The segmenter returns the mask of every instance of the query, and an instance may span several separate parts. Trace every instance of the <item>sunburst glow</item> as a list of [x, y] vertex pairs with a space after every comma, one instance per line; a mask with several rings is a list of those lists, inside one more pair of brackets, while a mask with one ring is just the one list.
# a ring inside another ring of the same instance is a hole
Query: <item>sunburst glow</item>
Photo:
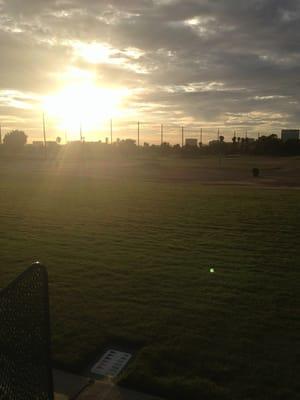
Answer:
[[46, 97], [44, 103], [44, 109], [49, 117], [54, 120], [60, 129], [68, 130], [71, 133], [78, 131], [80, 125], [83, 125], [85, 130], [94, 130], [100, 128], [104, 121], [111, 118], [122, 116], [122, 100], [128, 95], [128, 90], [121, 88], [115, 88], [99, 87], [90, 79], [82, 79], [76, 82], [70, 82], [59, 91]]

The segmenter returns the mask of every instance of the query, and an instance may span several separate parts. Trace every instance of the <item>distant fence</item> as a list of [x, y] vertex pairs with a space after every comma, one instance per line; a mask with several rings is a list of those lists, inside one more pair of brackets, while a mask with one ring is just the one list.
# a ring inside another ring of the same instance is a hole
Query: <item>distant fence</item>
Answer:
[[[83, 124], [81, 133], [87, 141], [94, 140], [99, 140], [110, 143], [118, 140], [130, 139], [135, 141], [137, 145], [141, 146], [145, 143], [158, 145], [164, 143], [177, 144], [182, 145], [186, 138], [195, 138], [200, 142], [205, 144], [218, 139], [222, 134], [226, 141], [231, 141], [233, 136], [247, 138], [258, 138], [262, 133], [250, 131], [245, 128], [238, 127], [235, 129], [231, 128], [205, 127], [189, 125], [185, 125], [162, 123], [155, 123], [139, 121], [124, 123], [118, 123], [113, 121], [113, 123], [106, 123], [97, 131], [85, 131]], [[63, 141], [81, 139], [80, 128], [78, 128], [78, 132], [71, 132], [62, 136]]]
[[[60, 131], [46, 119], [45, 124], [45, 133], [48, 141], [54, 141], [58, 135], [62, 139], [62, 143], [77, 140], [82, 140], [83, 136], [88, 141], [116, 142], [118, 140], [131, 139], [141, 146], [145, 143], [154, 144], [158, 145], [164, 142], [170, 143], [172, 145], [177, 144], [181, 145], [186, 138], [192, 138], [196, 139], [200, 142], [206, 144], [214, 140], [218, 140], [219, 136], [224, 136], [225, 141], [231, 141], [234, 136], [242, 138], [256, 139], [260, 136], [274, 134], [280, 135], [282, 127], [274, 128], [263, 131], [258, 131], [252, 126], [229, 126], [219, 126], [216, 124], [207, 125], [191, 124], [185, 123], [181, 124], [164, 122], [160, 123], [143, 121], [121, 121], [116, 119], [104, 121], [100, 126], [91, 130], [86, 130], [83, 122], [76, 130], [68, 131], [68, 129]], [[25, 126], [21, 127], [29, 135], [29, 142], [34, 141], [44, 141], [43, 125], [39, 128], [35, 128], [27, 131]], [[2, 137], [4, 137], [4, 128], [2, 128]], [[9, 130], [6, 127], [5, 131]]]

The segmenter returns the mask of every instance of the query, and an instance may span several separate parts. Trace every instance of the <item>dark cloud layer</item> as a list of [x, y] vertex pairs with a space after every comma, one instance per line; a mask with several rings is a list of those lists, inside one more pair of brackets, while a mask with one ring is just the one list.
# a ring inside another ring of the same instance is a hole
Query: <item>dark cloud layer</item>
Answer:
[[[136, 107], [148, 103], [153, 105], [153, 114], [146, 117], [156, 119], [162, 114], [170, 120], [176, 121], [176, 115], [182, 115], [196, 124], [218, 123], [228, 125], [249, 125], [259, 128], [273, 128], [299, 125], [300, 79], [300, 0], [230, 0], [222, 1], [200, 0], [118, 0], [112, 1], [84, 0], [3, 0], [0, 4], [0, 37], [1, 59], [0, 90], [12, 90], [35, 93], [41, 95], [57, 85], [57, 74], [69, 65], [97, 71], [99, 82], [124, 85], [137, 91], [131, 100], [131, 106]], [[74, 41], [86, 43], [94, 42], [103, 43], [116, 50], [112, 57], [122, 57], [125, 63], [107, 62], [89, 63], [74, 54], [72, 47]], [[133, 48], [140, 53], [138, 57], [126, 51]], [[18, 113], [18, 109], [11, 109], [11, 113]]]

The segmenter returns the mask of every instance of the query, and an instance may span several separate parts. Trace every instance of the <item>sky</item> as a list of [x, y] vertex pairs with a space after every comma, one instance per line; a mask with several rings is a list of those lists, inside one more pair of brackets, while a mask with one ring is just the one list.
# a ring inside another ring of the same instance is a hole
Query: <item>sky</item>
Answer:
[[111, 118], [115, 135], [134, 135], [138, 119], [147, 141], [159, 139], [160, 124], [164, 124], [166, 132], [175, 135], [181, 125], [192, 135], [202, 127], [206, 134], [214, 135], [218, 128], [230, 136], [234, 130], [251, 134], [258, 132], [280, 132], [280, 128], [298, 128], [300, 124], [299, 108], [300, 90], [300, 0], [116, 0], [112, 1], [90, 0], [0, 0], [0, 47], [1, 51], [0, 84], [0, 121], [4, 132], [14, 129], [23, 129], [33, 141], [41, 137], [43, 112], [50, 137], [68, 135], [72, 139], [77, 138], [80, 123], [87, 139], [97, 140], [108, 134]]

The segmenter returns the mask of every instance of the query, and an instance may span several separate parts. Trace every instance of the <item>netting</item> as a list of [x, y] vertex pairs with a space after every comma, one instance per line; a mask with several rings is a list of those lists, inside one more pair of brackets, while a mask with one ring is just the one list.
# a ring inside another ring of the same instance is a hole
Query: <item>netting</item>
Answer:
[[5, 289], [0, 292], [0, 400], [53, 400], [53, 391], [50, 351], [50, 336], [48, 290], [48, 281], [46, 269], [39, 264], [31, 267], [21, 275]]

